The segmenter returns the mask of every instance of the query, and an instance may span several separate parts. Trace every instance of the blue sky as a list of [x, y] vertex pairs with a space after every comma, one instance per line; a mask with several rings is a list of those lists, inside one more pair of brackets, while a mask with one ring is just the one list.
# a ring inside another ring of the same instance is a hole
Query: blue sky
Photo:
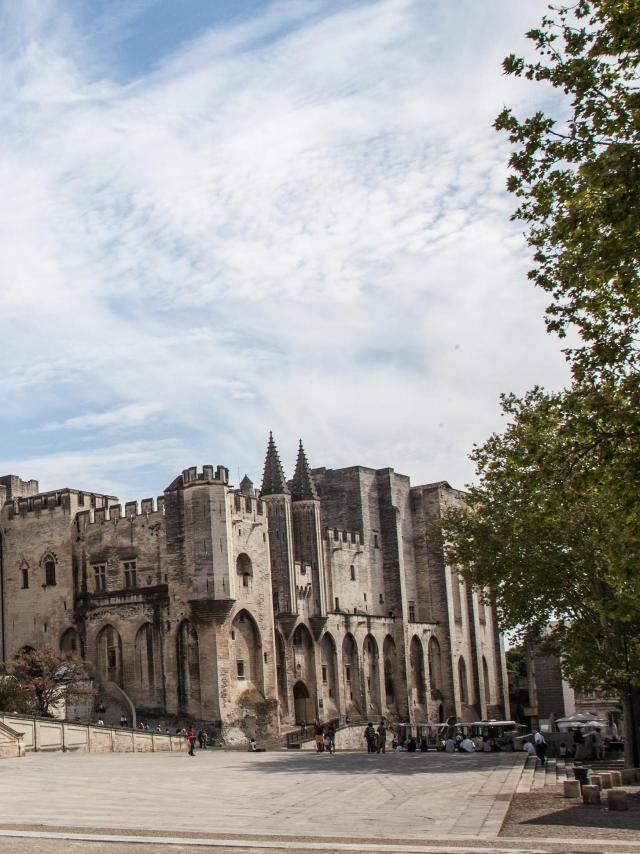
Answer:
[[273, 429], [286, 469], [292, 471], [298, 437], [303, 438], [311, 464], [391, 466], [419, 482], [447, 479], [460, 488], [473, 477], [467, 451], [500, 425], [498, 394], [539, 384], [558, 388], [567, 378], [558, 343], [543, 331], [544, 298], [526, 282], [528, 259], [521, 226], [508, 220], [514, 204], [504, 189], [508, 148], [490, 125], [505, 102], [523, 112], [537, 108], [548, 93], [501, 75], [503, 55], [526, 48], [523, 34], [544, 12], [546, 3], [515, 0], [377, 0], [373, 2], [204, 2], [200, 0], [29, 0], [0, 2], [0, 170], [3, 203], [0, 209], [0, 320], [3, 348], [0, 469], [40, 480], [44, 489], [66, 486], [107, 491], [127, 500], [160, 492], [185, 466], [222, 463], [259, 481], [268, 431]]

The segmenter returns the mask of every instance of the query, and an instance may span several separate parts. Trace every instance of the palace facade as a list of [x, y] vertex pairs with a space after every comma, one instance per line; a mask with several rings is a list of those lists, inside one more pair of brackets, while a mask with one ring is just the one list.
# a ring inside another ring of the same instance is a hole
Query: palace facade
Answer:
[[188, 720], [224, 727], [239, 726], [249, 735], [275, 733], [302, 720], [383, 716], [409, 722], [442, 721], [451, 716], [467, 720], [510, 715], [504, 653], [493, 610], [445, 563], [434, 527], [443, 509], [464, 497], [445, 482], [416, 486], [390, 468], [310, 468], [301, 443], [293, 477], [287, 480], [271, 435], [260, 489], [246, 477], [234, 488], [224, 466], [185, 469], [157, 498], [122, 504], [113, 496], [69, 488], [40, 493], [38, 483], [10, 475], [0, 478], [0, 637], [5, 661], [23, 648], [51, 644], [91, 660], [101, 692], [147, 719]]

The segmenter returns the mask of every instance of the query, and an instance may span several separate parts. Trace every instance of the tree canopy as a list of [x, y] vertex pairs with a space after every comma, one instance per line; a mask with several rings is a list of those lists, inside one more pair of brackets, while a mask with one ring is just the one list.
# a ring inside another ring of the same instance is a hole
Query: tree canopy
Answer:
[[511, 174], [507, 186], [521, 201], [513, 217], [528, 225], [527, 240], [534, 250], [535, 265], [528, 276], [552, 297], [546, 316], [548, 328], [564, 337], [573, 326], [580, 333], [581, 344], [569, 352], [577, 378], [609, 372], [622, 376], [638, 371], [640, 320], [640, 207], [637, 202], [640, 183], [640, 4], [635, 0], [579, 0], [569, 6], [550, 7], [550, 15], [526, 35], [534, 43], [537, 56], [533, 62], [511, 54], [503, 62], [505, 73], [549, 84], [560, 94], [554, 104], [557, 114], [551, 117], [541, 110], [523, 120], [516, 117], [511, 109], [505, 108], [494, 125], [507, 133], [514, 149], [510, 159]]
[[70, 654], [62, 652], [50, 646], [44, 646], [38, 649], [26, 649], [5, 663], [8, 673], [15, 677], [23, 688], [32, 693], [33, 699], [33, 713], [48, 717], [56, 705], [75, 696], [94, 693], [88, 682], [90, 675], [88, 664]]

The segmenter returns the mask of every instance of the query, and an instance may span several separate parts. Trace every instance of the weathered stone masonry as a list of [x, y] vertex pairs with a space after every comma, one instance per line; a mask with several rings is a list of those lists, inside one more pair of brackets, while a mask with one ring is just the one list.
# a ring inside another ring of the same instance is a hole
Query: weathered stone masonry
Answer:
[[301, 444], [292, 481], [286, 480], [274, 441], [270, 436], [261, 490], [246, 477], [233, 489], [224, 466], [185, 469], [159, 498], [121, 504], [112, 496], [69, 489], [40, 494], [37, 482], [9, 476], [0, 479], [0, 632], [3, 659], [23, 649], [51, 643], [93, 661], [102, 691], [119, 698], [126, 694], [141, 716], [182, 718], [243, 727], [247, 733], [267, 733], [299, 721], [338, 716], [385, 716], [411, 722], [443, 720], [452, 715], [465, 720], [508, 715], [503, 652], [492, 609], [462, 582], [453, 568], [446, 566], [431, 526], [444, 507], [463, 498], [445, 482], [412, 487], [408, 478], [388, 469], [375, 470], [358, 466], [338, 470], [310, 469]]

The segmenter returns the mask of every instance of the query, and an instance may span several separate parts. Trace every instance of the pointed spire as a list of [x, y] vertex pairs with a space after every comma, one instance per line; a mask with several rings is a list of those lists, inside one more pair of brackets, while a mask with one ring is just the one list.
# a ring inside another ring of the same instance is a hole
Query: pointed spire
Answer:
[[289, 494], [289, 491], [273, 436], [271, 430], [270, 432], [264, 468], [261, 492], [262, 496], [281, 494]]
[[295, 501], [302, 500], [318, 500], [318, 495], [301, 440], [300, 440], [297, 460], [294, 475], [291, 484], [292, 499]]
[[244, 495], [250, 496], [254, 494], [254, 487], [253, 483], [246, 473], [240, 483], [240, 492]]

